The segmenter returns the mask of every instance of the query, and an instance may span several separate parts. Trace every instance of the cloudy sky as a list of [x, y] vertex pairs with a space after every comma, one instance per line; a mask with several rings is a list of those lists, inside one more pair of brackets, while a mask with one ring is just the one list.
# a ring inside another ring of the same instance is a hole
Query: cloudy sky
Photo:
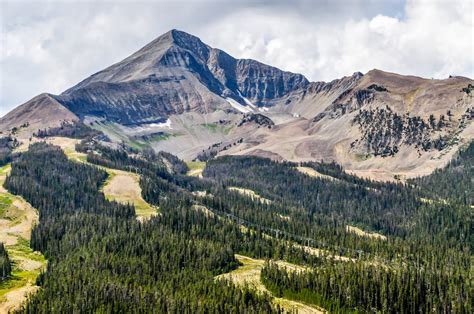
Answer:
[[0, 116], [41, 92], [60, 93], [84, 78], [124, 58], [169, 29], [176, 28], [196, 35], [211, 46], [221, 48], [237, 58], [252, 58], [290, 71], [302, 73], [314, 81], [326, 81], [352, 74], [356, 71], [366, 72], [372, 68], [432, 78], [445, 78], [452, 74], [474, 77], [474, 9], [472, 0], [304, 0], [298, 1], [258, 0], [133, 1], [69, 0], [46, 1], [0, 0]]

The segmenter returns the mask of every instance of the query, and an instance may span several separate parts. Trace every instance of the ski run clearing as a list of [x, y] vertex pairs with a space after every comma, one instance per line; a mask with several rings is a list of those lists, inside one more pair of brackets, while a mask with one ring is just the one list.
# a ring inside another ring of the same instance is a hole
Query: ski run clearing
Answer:
[[295, 168], [300, 172], [309, 176], [312, 177], [330, 180], [339, 180], [337, 179], [332, 177], [324, 174], [322, 174], [319, 172], [310, 167], [309, 167], [300, 166]]
[[[39, 288], [35, 283], [37, 277], [46, 267], [47, 261], [40, 252], [34, 252], [30, 247], [31, 230], [33, 225], [38, 222], [38, 211], [21, 197], [10, 194], [3, 186], [6, 177], [11, 169], [10, 164], [0, 168], [0, 242], [3, 242], [12, 261], [12, 277], [0, 284], [0, 313], [7, 313], [19, 309], [29, 295], [36, 292]], [[139, 183], [139, 176], [133, 173], [104, 167], [100, 167], [108, 173], [109, 177], [102, 189], [107, 199], [125, 203], [132, 203], [135, 207], [137, 219], [141, 221], [149, 218], [158, 213], [158, 208], [152, 206], [142, 199]], [[76, 152], [75, 146], [80, 140], [62, 137], [52, 137], [44, 140], [34, 139], [22, 143], [15, 151], [24, 153], [32, 143], [42, 141], [61, 147], [65, 154], [73, 161], [87, 163], [85, 154]]]
[[250, 197], [251, 199], [260, 201], [263, 204], [270, 204], [271, 202], [272, 201], [263, 197], [262, 197], [252, 190], [238, 187], [228, 187], [228, 190], [233, 191], [235, 191], [243, 195]]
[[387, 240], [387, 237], [381, 234], [377, 233], [367, 232], [359, 228], [353, 226], [347, 225], [346, 227], [346, 231], [352, 233], [357, 234], [355, 235], [366, 237], [383, 240]]
[[158, 213], [158, 208], [155, 207], [146, 202], [142, 197], [141, 190], [139, 183], [140, 177], [136, 174], [120, 170], [104, 168], [110, 176], [103, 186], [102, 191], [108, 200], [115, 201], [125, 204], [129, 203], [134, 205], [136, 214], [138, 220], [142, 221], [150, 218]]
[[7, 313], [19, 309], [28, 295], [35, 292], [38, 288], [35, 284], [36, 279], [40, 272], [46, 268], [47, 262], [42, 254], [31, 249], [29, 241], [32, 227], [38, 220], [38, 211], [21, 197], [9, 193], [3, 186], [6, 177], [11, 169], [10, 164], [0, 168], [0, 242], [3, 242], [12, 261], [12, 273], [10, 278], [0, 284], [0, 313]]
[[[224, 279], [229, 280], [236, 285], [248, 285], [261, 293], [265, 293], [272, 295], [270, 291], [268, 291], [260, 279], [261, 271], [266, 261], [258, 259], [254, 259], [249, 257], [235, 254], [235, 256], [243, 265], [228, 273], [216, 276], [216, 279]], [[278, 305], [286, 311], [294, 313], [294, 312], [303, 314], [306, 313], [326, 313], [324, 310], [315, 306], [311, 306], [298, 302], [283, 298], [272, 297], [274, 304]], [[308, 268], [282, 261], [276, 261], [275, 263], [279, 266], [284, 267], [291, 271], [306, 271]]]

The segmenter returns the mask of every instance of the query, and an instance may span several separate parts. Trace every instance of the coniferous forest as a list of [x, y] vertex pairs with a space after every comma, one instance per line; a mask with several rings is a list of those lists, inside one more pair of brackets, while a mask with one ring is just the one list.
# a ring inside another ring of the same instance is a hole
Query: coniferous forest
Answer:
[[3, 243], [0, 242], [0, 282], [6, 279], [10, 276], [11, 272], [11, 263], [7, 252], [5, 248]]
[[[338, 164], [277, 162], [257, 157], [218, 157], [208, 162], [201, 178], [186, 176], [187, 165], [173, 155], [148, 151], [138, 152], [126, 147], [115, 149], [85, 139], [76, 149], [87, 153], [88, 165], [68, 160], [61, 148], [43, 143], [32, 144], [27, 152], [15, 157], [4, 186], [13, 194], [21, 195], [39, 211], [39, 223], [32, 231], [31, 246], [44, 254], [48, 261], [47, 270], [36, 280], [41, 289], [29, 298], [22, 311], [29, 313], [112, 312], [228, 313], [277, 312], [283, 310], [270, 301], [270, 296], [258, 292], [251, 287], [241, 287], [214, 277], [240, 267], [235, 254], [267, 260], [261, 274], [262, 283], [275, 295], [320, 306], [331, 312], [433, 313], [472, 313], [473, 284], [471, 263], [474, 240], [472, 235], [473, 205], [473, 143], [446, 167], [429, 176], [405, 183], [380, 183], [348, 175]], [[136, 220], [134, 206], [108, 201], [100, 190], [108, 175], [103, 169], [89, 164], [139, 173], [143, 199], [159, 208], [159, 214], [144, 222]], [[382, 234], [387, 238], [364, 237], [347, 231], [347, 225]], [[273, 260], [283, 260], [306, 267], [306, 271], [297, 272], [276, 265]], [[309, 167], [333, 179], [311, 177], [298, 171], [297, 166]], [[9, 265], [4, 249], [0, 245], [0, 266], [3, 274]], [[235, 188], [253, 190], [262, 200], [240, 193]], [[308, 247], [321, 250], [322, 254], [310, 254]], [[209, 212], [196, 210], [197, 205], [205, 207]]]

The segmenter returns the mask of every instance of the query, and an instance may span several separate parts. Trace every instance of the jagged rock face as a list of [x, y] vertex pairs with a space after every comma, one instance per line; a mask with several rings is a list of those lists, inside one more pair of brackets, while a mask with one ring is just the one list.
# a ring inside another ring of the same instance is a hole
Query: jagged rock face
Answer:
[[55, 98], [81, 117], [90, 115], [102, 117], [123, 124], [138, 124], [151, 121], [158, 121], [171, 115], [190, 111], [205, 112], [228, 106], [225, 98], [229, 96], [246, 107], [245, 97], [258, 104], [265, 105], [266, 101], [280, 98], [297, 89], [305, 87], [308, 83], [304, 76], [282, 71], [276, 68], [251, 60], [237, 60], [224, 52], [207, 46], [198, 38], [183, 32], [172, 30], [158, 38], [128, 58], [92, 76]]
[[252, 100], [258, 104], [264, 105], [266, 101], [281, 98], [288, 94], [289, 92], [304, 88], [310, 83], [307, 80], [304, 76], [287, 72], [283, 72], [276, 68], [270, 67], [253, 60], [239, 60], [237, 64], [236, 73], [237, 84], [242, 94], [246, 97]]

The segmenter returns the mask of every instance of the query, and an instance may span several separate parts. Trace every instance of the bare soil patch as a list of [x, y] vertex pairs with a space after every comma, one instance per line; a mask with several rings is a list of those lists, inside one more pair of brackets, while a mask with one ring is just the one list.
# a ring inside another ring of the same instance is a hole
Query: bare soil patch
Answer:
[[12, 290], [8, 292], [3, 295], [2, 299], [0, 299], [0, 313], [9, 313], [19, 309], [24, 301], [25, 301], [30, 294], [34, 294], [39, 288], [39, 287], [28, 282], [25, 286]]

